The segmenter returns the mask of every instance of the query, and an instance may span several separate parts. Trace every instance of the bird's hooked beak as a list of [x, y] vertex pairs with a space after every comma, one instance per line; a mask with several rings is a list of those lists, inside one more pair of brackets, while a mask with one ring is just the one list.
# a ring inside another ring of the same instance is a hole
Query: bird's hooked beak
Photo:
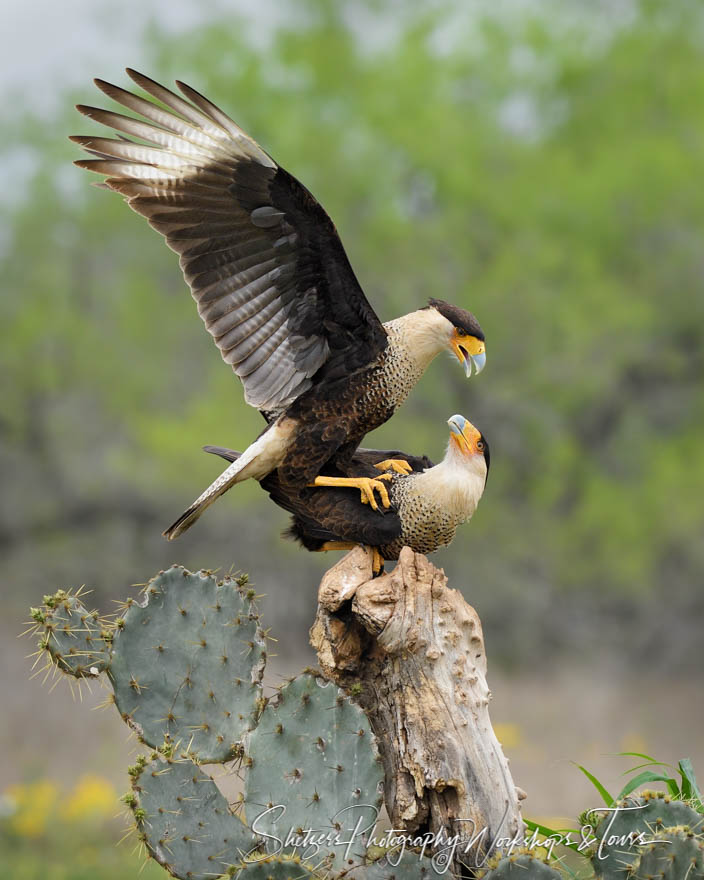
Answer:
[[483, 454], [483, 442], [481, 432], [476, 429], [468, 420], [461, 415], [455, 414], [447, 421], [450, 428], [450, 438], [457, 446], [462, 453], [466, 455]]
[[485, 342], [467, 334], [460, 334], [455, 328], [451, 341], [451, 347], [454, 353], [464, 368], [467, 378], [471, 377], [473, 370], [476, 375], [482, 371], [486, 363], [486, 359]]

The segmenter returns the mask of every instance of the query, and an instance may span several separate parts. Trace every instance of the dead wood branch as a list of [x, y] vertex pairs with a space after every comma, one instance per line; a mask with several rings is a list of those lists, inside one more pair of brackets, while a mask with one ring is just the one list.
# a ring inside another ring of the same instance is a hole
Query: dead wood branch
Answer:
[[385, 770], [385, 802], [394, 828], [420, 833], [445, 831], [450, 836], [458, 835], [465, 844], [475, 838], [468, 856], [462, 855], [462, 863], [471, 864], [500, 838], [510, 838], [522, 829], [518, 796], [505, 758], [490, 722], [488, 706], [491, 695], [486, 680], [486, 659], [481, 624], [476, 613], [459, 592], [448, 588], [446, 576], [423, 556], [405, 548], [394, 571], [372, 580], [371, 553], [360, 547], [351, 551], [323, 577], [319, 591], [319, 607], [310, 636], [324, 674], [355, 696], [367, 712], [379, 743]]

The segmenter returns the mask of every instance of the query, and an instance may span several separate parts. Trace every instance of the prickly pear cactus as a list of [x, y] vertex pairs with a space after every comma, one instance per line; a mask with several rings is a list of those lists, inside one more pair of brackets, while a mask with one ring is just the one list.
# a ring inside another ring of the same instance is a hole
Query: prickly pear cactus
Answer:
[[307, 880], [307, 878], [317, 878], [317, 880], [324, 880], [324, 875], [316, 873], [313, 867], [304, 863], [299, 857], [275, 856], [262, 858], [258, 861], [241, 864], [235, 867], [232, 876], [238, 880]]
[[597, 825], [594, 833], [601, 846], [594, 848], [591, 858], [596, 877], [605, 880], [631, 880], [633, 865], [641, 853], [641, 848], [638, 844], [638, 840], [650, 840], [663, 829], [678, 826], [686, 826], [696, 835], [704, 831], [704, 816], [685, 803], [661, 792], [644, 791], [639, 797], [630, 797], [615, 803], [611, 811], [604, 811]]
[[45, 607], [31, 611], [38, 629], [42, 631], [40, 643], [61, 671], [83, 678], [105, 670], [114, 692], [114, 701], [124, 720], [135, 730], [141, 741], [156, 749], [164, 743], [181, 744], [202, 762], [218, 763], [235, 757], [246, 732], [253, 726], [263, 703], [261, 681], [266, 660], [265, 639], [246, 579], [226, 578], [219, 583], [209, 572], [193, 574], [176, 565], [155, 577], [144, 587], [141, 599], [126, 602], [123, 614], [112, 621], [100, 620], [96, 612], [86, 612], [78, 596], [61, 592], [45, 599]]
[[563, 880], [563, 875], [546, 861], [541, 858], [532, 850], [518, 851], [508, 856], [501, 856], [492, 860], [489, 868], [478, 875], [484, 880]]
[[656, 877], [660, 880], [704, 880], [704, 845], [701, 839], [686, 827], [677, 827], [664, 830], [657, 834], [653, 842], [642, 848], [640, 856], [633, 862], [630, 877], [634, 880], [651, 880]]
[[237, 864], [255, 847], [251, 833], [241, 821], [230, 813], [227, 802], [211, 777], [190, 760], [155, 754], [149, 762], [143, 757], [129, 771], [132, 778], [132, 792], [124, 799], [133, 812], [139, 836], [153, 858], [173, 875], [184, 880], [206, 880], [226, 874], [232, 865]]
[[79, 678], [94, 677], [107, 668], [113, 631], [100, 620], [97, 611], [88, 611], [81, 602], [81, 589], [75, 593], [59, 590], [53, 595], [45, 595], [43, 607], [30, 609], [30, 613], [37, 629], [41, 631], [40, 648], [48, 652], [53, 664], [61, 671]]
[[440, 868], [436, 869], [430, 858], [421, 858], [419, 854], [407, 850], [400, 858], [397, 853], [377, 860], [363, 866], [353, 868], [347, 871], [342, 871], [339, 876], [345, 880], [442, 880], [452, 880], [453, 874], [446, 869]]
[[[311, 857], [329, 856], [331, 864], [339, 868], [349, 859], [361, 862], [366, 852], [366, 836], [362, 829], [373, 830], [382, 802], [383, 772], [375, 743], [364, 712], [333, 684], [314, 674], [304, 674], [282, 687], [263, 713], [256, 728], [248, 735], [246, 764], [245, 811], [248, 822], [259, 832], [285, 839], [287, 829], [292, 829], [303, 838], [308, 828], [316, 833], [316, 842], [302, 849], [302, 854]], [[359, 821], [361, 825], [349, 849], [339, 845], [339, 840], [349, 840]]]
[[[146, 583], [140, 599], [127, 601], [118, 617], [108, 621], [82, 607], [79, 594], [60, 592], [31, 612], [42, 648], [54, 668], [76, 678], [95, 677], [104, 670], [121, 716], [154, 752], [129, 769], [133, 790], [124, 798], [132, 813], [137, 832], [149, 855], [176, 877], [186, 880], [208, 880], [225, 875], [250, 880], [301, 880], [364, 865], [367, 852], [363, 826], [373, 826], [382, 800], [383, 771], [366, 714], [334, 685], [310, 671], [287, 683], [270, 701], [263, 696], [261, 681], [266, 660], [265, 639], [245, 578], [217, 580], [209, 573], [192, 574], [175, 566]], [[235, 816], [212, 778], [199, 765], [223, 763], [236, 758], [244, 776], [246, 817]], [[315, 835], [315, 844], [273, 848], [270, 836], [309, 831]], [[381, 863], [364, 868], [363, 880], [388, 880], [399, 875], [394, 870], [383, 873]], [[418, 880], [430, 875], [418, 870], [416, 857], [402, 876]], [[347, 840], [354, 829], [352, 846], [335, 846], [335, 836]], [[278, 810], [261, 818], [271, 806]]]
[[253, 602], [254, 593], [229, 577], [218, 584], [214, 576], [201, 572], [194, 575], [180, 567], [173, 567], [150, 581], [144, 589], [142, 602], [132, 602], [118, 621], [107, 673], [113, 687], [117, 709], [145, 743], [156, 748], [165, 740], [183, 744], [202, 762], [222, 762], [234, 756], [247, 730], [253, 725], [262, 700], [261, 680], [266, 659], [265, 640]]

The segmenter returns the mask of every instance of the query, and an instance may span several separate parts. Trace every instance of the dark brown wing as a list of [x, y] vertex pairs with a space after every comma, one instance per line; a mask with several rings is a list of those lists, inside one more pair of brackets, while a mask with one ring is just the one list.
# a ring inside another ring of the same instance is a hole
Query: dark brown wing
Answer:
[[139, 73], [128, 69], [129, 77], [161, 104], [133, 94], [101, 80], [94, 81], [103, 92], [143, 118], [139, 119], [79, 104], [80, 112], [120, 133], [117, 139], [79, 135], [71, 139], [99, 158], [77, 161], [79, 166], [106, 176], [106, 186], [123, 194], [132, 209], [143, 215], [180, 256], [180, 265], [205, 324], [226, 361], [243, 381], [246, 402], [266, 412], [279, 412], [316, 383], [316, 373], [327, 363], [326, 373], [351, 372], [373, 361], [386, 346], [387, 335], [355, 278], [332, 221], [307, 189], [277, 164], [221, 110], [187, 85], [176, 83], [188, 101]]

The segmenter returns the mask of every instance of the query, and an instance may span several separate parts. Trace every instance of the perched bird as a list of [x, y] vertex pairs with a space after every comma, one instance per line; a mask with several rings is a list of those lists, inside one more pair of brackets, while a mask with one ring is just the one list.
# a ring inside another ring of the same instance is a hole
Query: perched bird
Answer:
[[[131, 208], [144, 216], [180, 257], [180, 265], [204, 322], [225, 360], [242, 380], [246, 401], [261, 411], [269, 424], [258, 437], [164, 533], [170, 540], [186, 530], [217, 497], [245, 478], [261, 479], [275, 469], [286, 492], [301, 492], [308, 486], [355, 486], [376, 511], [375, 489], [387, 506], [386, 473], [371, 477], [347, 477], [347, 466], [364, 435], [390, 418], [436, 355], [445, 349], [455, 354], [469, 376], [485, 367], [485, 335], [473, 314], [436, 298], [428, 306], [382, 325], [355, 278], [333, 223], [314, 197], [215, 105], [187, 85], [177, 82], [184, 98], [129, 68], [129, 77], [158, 103], [97, 79], [98, 88], [140, 118], [79, 104], [77, 110], [118, 133], [116, 138], [91, 135], [71, 138], [94, 157], [75, 164], [105, 176], [103, 186], [123, 194]], [[332, 463], [341, 476], [320, 476], [324, 468]]]
[[[358, 449], [353, 458], [350, 472], [368, 476], [379, 470], [394, 469], [389, 484], [390, 508], [380, 516], [361, 503], [357, 495], [346, 488], [308, 490], [304, 496], [288, 491], [275, 470], [259, 482], [279, 506], [293, 514], [292, 523], [286, 535], [297, 540], [309, 550], [316, 551], [349, 549], [360, 542], [375, 549], [374, 571], [379, 571], [384, 561], [397, 559], [402, 547], [407, 546], [420, 553], [430, 553], [451, 543], [458, 526], [472, 517], [484, 491], [490, 464], [489, 446], [483, 435], [462, 415], [454, 415], [448, 421], [450, 437], [446, 455], [436, 466], [426, 457], [410, 456], [403, 452]], [[230, 461], [236, 461], [240, 453], [220, 447], [203, 447]]]

